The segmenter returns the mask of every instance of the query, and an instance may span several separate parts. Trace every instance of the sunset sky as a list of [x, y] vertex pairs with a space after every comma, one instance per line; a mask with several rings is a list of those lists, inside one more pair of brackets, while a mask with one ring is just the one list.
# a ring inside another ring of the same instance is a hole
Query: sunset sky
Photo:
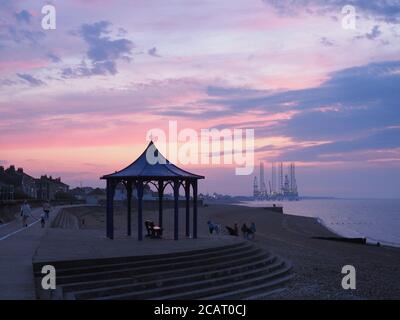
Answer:
[[[331, 1], [303, 0], [295, 1], [257, 0], [154, 0], [116, 1], [94, 0], [43, 1], [0, 0], [0, 165], [22, 167], [31, 175], [50, 174], [60, 177], [73, 187], [78, 185], [105, 186], [99, 177], [124, 167], [134, 160], [147, 145], [146, 134], [152, 128], [168, 129], [168, 121], [177, 121], [178, 129], [227, 128], [255, 128], [256, 164], [264, 160], [269, 178], [271, 161], [295, 161], [300, 195], [400, 198], [400, 1]], [[184, 168], [206, 176], [200, 185], [200, 192], [248, 195], [252, 193], [253, 176], [236, 176], [232, 165], [192, 165]], [[41, 28], [42, 8], [46, 4], [53, 4], [57, 11], [57, 30], [45, 30]], [[357, 13], [356, 30], [342, 28], [342, 7], [347, 4], [354, 5]]]

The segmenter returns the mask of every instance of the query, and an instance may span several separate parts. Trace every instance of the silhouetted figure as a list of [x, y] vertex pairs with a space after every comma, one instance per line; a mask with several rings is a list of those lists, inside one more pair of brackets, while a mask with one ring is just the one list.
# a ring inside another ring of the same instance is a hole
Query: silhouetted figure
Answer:
[[213, 225], [212, 221], [208, 220], [210, 221], [207, 221], [207, 222], [208, 227], [209, 231], [210, 236], [213, 232], [214, 230], [214, 223]]
[[146, 220], [148, 221], [145, 221], [145, 226], [147, 231], [147, 235], [145, 235], [149, 237], [153, 235], [152, 234], [154, 226], [154, 222], [150, 221]]
[[40, 217], [41, 227], [44, 228], [45, 226], [46, 216], [47, 215], [43, 212]]
[[51, 208], [49, 202], [47, 202], [47, 201], [43, 203], [43, 210], [45, 214], [45, 219], [48, 220], [49, 218], [49, 213]]
[[252, 222], [249, 229], [248, 230], [248, 239], [254, 239], [256, 230], [256, 227], [254, 222]]
[[248, 237], [248, 228], [246, 224], [247, 223], [244, 223], [241, 228], [241, 230], [243, 237], [247, 239]]
[[147, 233], [146, 237], [157, 238], [161, 238], [162, 236], [163, 228], [159, 227], [161, 226], [156, 226], [153, 221], [149, 221], [147, 220], [145, 221], [145, 225], [147, 232]]
[[213, 223], [210, 219], [208, 222], [207, 220], [208, 230], [209, 228], [209, 233], [210, 235], [214, 233], [214, 232], [219, 235], [221, 226], [219, 224]]
[[216, 234], [219, 234], [221, 229], [221, 225], [219, 224], [213, 224], [214, 226], [214, 230]]

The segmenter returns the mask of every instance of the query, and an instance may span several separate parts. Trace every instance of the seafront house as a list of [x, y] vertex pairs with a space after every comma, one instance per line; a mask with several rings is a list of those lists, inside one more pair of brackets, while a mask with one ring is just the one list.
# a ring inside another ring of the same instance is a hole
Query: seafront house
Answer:
[[9, 193], [8, 201], [16, 198], [24, 198], [26, 197], [35, 199], [37, 198], [36, 179], [23, 171], [23, 168], [19, 168], [16, 170], [14, 165], [11, 165], [9, 168], [5, 169], [1, 165], [0, 170], [0, 182], [5, 186], [1, 188], [4, 189], [4, 192]]
[[69, 194], [76, 200], [81, 201], [86, 201], [87, 198], [90, 193], [95, 189], [91, 187], [77, 187], [69, 190]]
[[10, 185], [3, 183], [0, 180], [0, 201], [4, 201], [13, 200], [14, 198], [14, 189], [12, 185]]
[[37, 199], [51, 201], [49, 200], [54, 200], [57, 193], [68, 193], [69, 189], [69, 186], [61, 181], [61, 178], [52, 178], [52, 176], [42, 175], [39, 180], [38, 178], [36, 183], [37, 187]]
[[[125, 185], [121, 183], [116, 186], [115, 190], [114, 201], [126, 201], [127, 199], [127, 193]], [[146, 185], [143, 190], [143, 200], [146, 201], [158, 201], [158, 196], [157, 192], [153, 192], [148, 185]], [[137, 199], [137, 192], [135, 187], [133, 187], [133, 191], [132, 196], [135, 199]], [[171, 200], [174, 198], [170, 195], [165, 194], [167, 195], [164, 195], [164, 199]]]
[[106, 191], [103, 189], [97, 188], [93, 190], [88, 194], [87, 193], [85, 200], [86, 200], [86, 204], [93, 205], [98, 205], [103, 202], [104, 204], [106, 200]]
[[56, 178], [48, 177], [45, 175], [38, 179], [26, 174], [22, 168], [16, 169], [14, 165], [12, 165], [6, 169], [2, 166], [0, 166], [0, 199], [3, 200], [27, 199], [50, 200], [55, 200], [55, 193], [62, 192], [67, 193], [69, 189], [69, 186], [61, 181], [61, 178]]

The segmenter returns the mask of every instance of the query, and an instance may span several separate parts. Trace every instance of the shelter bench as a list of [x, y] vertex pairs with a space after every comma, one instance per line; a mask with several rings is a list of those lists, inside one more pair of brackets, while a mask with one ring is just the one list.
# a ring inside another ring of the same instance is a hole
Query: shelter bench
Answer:
[[149, 220], [147, 220], [145, 221], [145, 225], [147, 232], [147, 237], [156, 238], [161, 238], [162, 236], [163, 228], [154, 224], [154, 222]]

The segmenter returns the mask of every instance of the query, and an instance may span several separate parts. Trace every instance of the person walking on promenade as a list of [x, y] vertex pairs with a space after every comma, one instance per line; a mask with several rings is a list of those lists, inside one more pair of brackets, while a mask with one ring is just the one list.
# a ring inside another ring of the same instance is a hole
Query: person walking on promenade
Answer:
[[51, 207], [50, 208], [50, 203], [47, 201], [43, 203], [43, 210], [45, 215], [45, 219], [48, 220], [49, 218], [49, 214]]
[[31, 208], [26, 199], [21, 207], [21, 211], [22, 223], [23, 227], [27, 227], [27, 220], [29, 216], [32, 216], [31, 212]]

